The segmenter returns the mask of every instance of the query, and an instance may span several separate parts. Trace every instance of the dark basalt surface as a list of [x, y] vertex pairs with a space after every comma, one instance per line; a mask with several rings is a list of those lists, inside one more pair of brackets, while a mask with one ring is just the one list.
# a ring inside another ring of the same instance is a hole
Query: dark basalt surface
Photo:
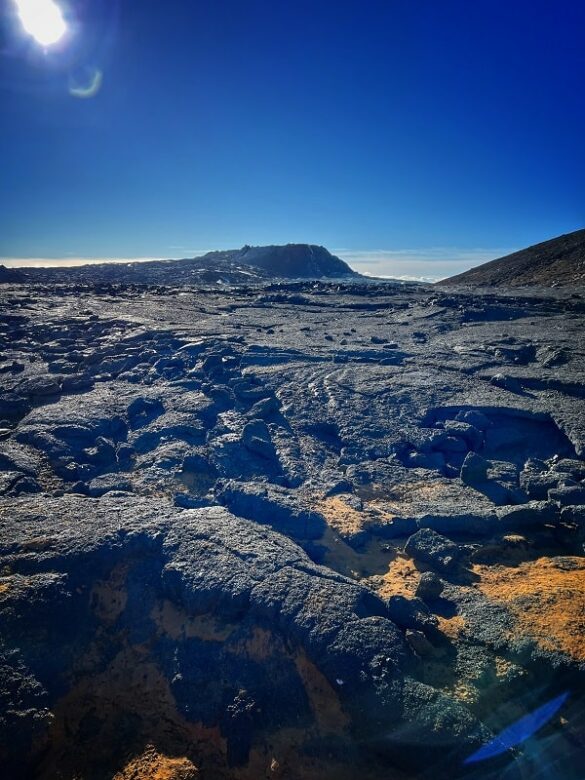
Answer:
[[[561, 291], [480, 295], [405, 284], [301, 282], [219, 289], [170, 286], [71, 282], [3, 286], [0, 328], [0, 762], [4, 777], [76, 780], [223, 778], [579, 778], [585, 749], [582, 704], [585, 664], [585, 530], [584, 299]], [[564, 692], [571, 694], [563, 710], [527, 741], [489, 761], [467, 764], [464, 760], [512, 723]]]

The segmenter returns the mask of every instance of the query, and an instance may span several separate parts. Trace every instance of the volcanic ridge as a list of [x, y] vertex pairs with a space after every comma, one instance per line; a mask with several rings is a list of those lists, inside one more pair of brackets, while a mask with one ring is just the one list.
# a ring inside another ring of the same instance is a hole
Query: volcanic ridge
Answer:
[[441, 281], [441, 285], [459, 285], [509, 287], [538, 286], [547, 287], [585, 287], [585, 228], [538, 244], [498, 259], [483, 264], [460, 274]]

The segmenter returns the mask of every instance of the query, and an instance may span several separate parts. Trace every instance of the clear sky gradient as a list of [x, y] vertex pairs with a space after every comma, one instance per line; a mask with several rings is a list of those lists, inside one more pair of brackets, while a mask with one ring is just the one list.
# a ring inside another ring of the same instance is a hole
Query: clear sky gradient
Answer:
[[45, 51], [23, 33], [9, 0], [3, 7], [0, 64], [0, 258], [181, 257], [206, 249], [270, 243], [305, 242], [323, 244], [359, 269], [378, 274], [440, 276], [585, 225], [585, 1], [576, 0], [371, 0], [366, 2], [205, 0], [87, 0], [62, 4], [71, 29], [63, 42]]

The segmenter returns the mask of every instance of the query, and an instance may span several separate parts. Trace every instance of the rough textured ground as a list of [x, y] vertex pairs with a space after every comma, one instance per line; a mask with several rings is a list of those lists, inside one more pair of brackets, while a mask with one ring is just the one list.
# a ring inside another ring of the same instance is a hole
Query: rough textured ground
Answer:
[[[585, 755], [584, 719], [579, 697], [584, 685], [585, 531], [584, 298], [560, 291], [479, 295], [416, 285], [295, 283], [227, 290], [75, 283], [2, 286], [0, 333], [0, 763], [3, 777], [75, 780], [223, 778], [558, 778], [578, 780]], [[565, 691], [569, 701], [535, 735], [497, 759], [466, 765], [464, 759], [511, 724]]]
[[454, 285], [493, 286], [505, 288], [527, 286], [558, 287], [585, 287], [585, 228], [538, 244], [498, 259], [483, 264], [463, 273], [440, 282], [441, 285]]

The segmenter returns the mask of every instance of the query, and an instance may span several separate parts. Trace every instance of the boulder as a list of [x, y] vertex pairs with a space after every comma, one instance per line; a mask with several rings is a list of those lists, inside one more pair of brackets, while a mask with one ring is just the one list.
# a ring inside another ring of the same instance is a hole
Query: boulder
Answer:
[[487, 478], [487, 472], [489, 467], [489, 463], [486, 459], [474, 452], [469, 452], [465, 459], [461, 468], [461, 478], [464, 483], [471, 486], [483, 483]]
[[554, 463], [551, 468], [551, 472], [558, 474], [562, 477], [568, 476], [576, 480], [580, 480], [585, 479], [585, 462], [577, 459], [563, 458]]
[[430, 611], [426, 604], [420, 598], [414, 598], [410, 599], [400, 595], [390, 596], [387, 602], [388, 617], [401, 628], [420, 630], [420, 631], [431, 630], [438, 626], [438, 620]]
[[271, 397], [264, 398], [254, 403], [248, 414], [251, 418], [263, 419], [269, 417], [278, 412], [280, 405], [278, 399], [274, 396], [269, 396]]
[[131, 491], [132, 487], [131, 482], [123, 475], [111, 473], [103, 475], [92, 479], [88, 488], [90, 497], [98, 497], [112, 491]]
[[517, 378], [500, 373], [491, 376], [490, 383], [495, 386], [515, 394], [522, 394], [523, 390], [522, 386]]
[[434, 655], [435, 649], [431, 643], [427, 638], [423, 631], [409, 628], [405, 632], [405, 638], [407, 642], [416, 654], [422, 658]]
[[431, 601], [439, 598], [445, 585], [435, 572], [423, 572], [420, 578], [416, 591], [416, 596], [424, 601], [430, 600]]
[[466, 536], [486, 536], [493, 532], [498, 519], [494, 510], [479, 510], [475, 511], [462, 511], [457, 514], [423, 514], [417, 518], [417, 528], [430, 528], [440, 533], [448, 534], [449, 533]]
[[470, 409], [471, 410], [462, 410], [458, 412], [455, 418], [456, 421], [460, 421], [468, 424], [474, 427], [480, 431], [484, 432], [494, 424], [490, 420], [482, 411]]
[[40, 376], [40, 375], [27, 378], [21, 381], [18, 387], [19, 393], [32, 398], [54, 395], [58, 394], [61, 389], [60, 377], [56, 376]]
[[268, 460], [272, 460], [276, 458], [276, 453], [271, 438], [269, 430], [265, 422], [259, 419], [254, 419], [247, 423], [244, 427], [242, 434], [242, 442], [245, 448], [254, 454], [259, 456]]
[[555, 502], [561, 506], [572, 506], [585, 504], [585, 485], [574, 485], [570, 486], [566, 486], [550, 489], [548, 492], [549, 499]]
[[563, 507], [560, 511], [560, 517], [562, 522], [569, 523], [577, 525], [580, 529], [585, 530], [585, 505], [571, 505]]
[[496, 511], [498, 516], [499, 524], [504, 530], [519, 530], [527, 527], [536, 526], [541, 526], [545, 524], [557, 524], [559, 517], [558, 506], [552, 501], [531, 501], [523, 505], [499, 507]]
[[429, 564], [434, 568], [443, 571], [450, 571], [455, 567], [462, 553], [461, 548], [456, 544], [440, 534], [429, 528], [421, 528], [407, 540], [404, 551], [415, 560]]
[[291, 492], [275, 486], [229, 481], [217, 489], [216, 498], [236, 515], [250, 519], [259, 524], [269, 526], [296, 539], [318, 539], [323, 535], [326, 525], [321, 515], [305, 506], [301, 500], [297, 500]]
[[467, 422], [454, 420], [447, 420], [444, 424], [444, 430], [450, 435], [464, 440], [468, 444], [468, 449], [477, 450], [481, 447], [484, 437], [482, 431]]
[[529, 498], [533, 500], [543, 500], [547, 498], [549, 490], [557, 487], [559, 482], [560, 474], [550, 471], [537, 471], [534, 469], [529, 469], [525, 468], [520, 474], [519, 479], [519, 485], [526, 493]]

